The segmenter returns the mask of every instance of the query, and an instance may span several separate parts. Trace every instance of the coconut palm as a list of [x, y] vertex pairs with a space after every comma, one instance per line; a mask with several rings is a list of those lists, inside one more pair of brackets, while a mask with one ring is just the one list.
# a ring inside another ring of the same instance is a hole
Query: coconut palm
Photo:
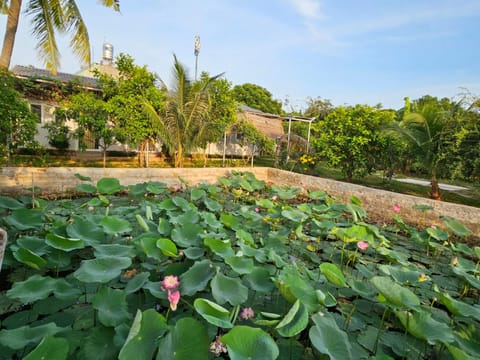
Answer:
[[[426, 102], [415, 105], [414, 112], [406, 114], [400, 124], [393, 129], [402, 136], [412, 146], [417, 157], [420, 162], [429, 173], [431, 181], [431, 191], [430, 195], [432, 199], [441, 200], [440, 191], [437, 176], [440, 157], [444, 143], [444, 137], [449, 126], [450, 112], [445, 111], [438, 103]], [[451, 111], [455, 110], [456, 106], [452, 106]]]
[[[46, 68], [54, 72], [58, 69], [60, 56], [55, 36], [57, 32], [61, 34], [71, 33], [70, 45], [74, 53], [85, 63], [90, 63], [90, 47], [87, 29], [75, 0], [29, 0], [26, 5], [25, 10], [26, 15], [32, 17], [31, 24], [33, 29], [32, 34], [38, 41], [36, 48], [39, 54], [40, 59], [45, 63]], [[0, 57], [0, 68], [7, 69], [10, 65], [22, 4], [22, 0], [0, 0], [0, 9], [2, 13], [7, 14], [7, 21], [2, 50]], [[100, 0], [101, 4], [114, 10], [119, 12], [119, 0]]]
[[207, 122], [210, 117], [210, 100], [208, 90], [210, 86], [221, 74], [210, 78], [201, 82], [193, 82], [189, 79], [185, 68], [174, 54], [174, 60], [173, 75], [175, 80], [173, 86], [169, 90], [165, 85], [166, 99], [164, 110], [160, 114], [156, 112], [152, 105], [145, 101], [145, 108], [152, 121], [152, 125], [156, 128], [162, 142], [170, 154], [174, 156], [174, 167], [183, 167], [184, 155], [199, 146], [207, 127]]

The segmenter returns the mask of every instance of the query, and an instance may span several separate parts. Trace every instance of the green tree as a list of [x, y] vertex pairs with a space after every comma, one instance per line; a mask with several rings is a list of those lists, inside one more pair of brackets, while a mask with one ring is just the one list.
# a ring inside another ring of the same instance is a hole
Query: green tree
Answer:
[[280, 101], [273, 99], [272, 94], [266, 89], [258, 85], [249, 83], [246, 83], [242, 85], [238, 85], [234, 86], [233, 91], [233, 95], [236, 101], [258, 110], [260, 110], [266, 113], [275, 114], [279, 115], [283, 113], [282, 108], [282, 104]]
[[199, 82], [195, 85], [200, 89], [206, 86], [209, 96], [209, 100], [210, 104], [209, 109], [209, 119], [204, 128], [203, 135], [200, 140], [202, 146], [204, 146], [210, 142], [217, 142], [223, 135], [226, 130], [236, 121], [237, 103], [233, 96], [232, 87], [231, 83], [226, 79], [216, 77], [213, 81], [207, 72], [202, 72]]
[[373, 107], [365, 105], [357, 105], [353, 107], [337, 107], [332, 111], [321, 121], [316, 122], [312, 126], [314, 133], [313, 147], [319, 157], [325, 159], [330, 166], [339, 167], [348, 181], [352, 180], [353, 176], [362, 176], [372, 172], [375, 168], [376, 158], [376, 154], [381, 151], [380, 134], [379, 130], [381, 126], [394, 120], [395, 114], [393, 111], [383, 110], [377, 107]]
[[37, 125], [35, 116], [30, 110], [28, 104], [14, 88], [13, 80], [9, 73], [1, 71], [0, 76], [0, 156], [7, 156], [7, 162], [10, 162], [10, 157], [12, 150], [23, 146], [27, 147], [35, 145], [34, 137], [37, 131]]
[[438, 173], [441, 165], [442, 155], [449, 151], [451, 142], [450, 140], [456, 126], [456, 118], [462, 110], [457, 104], [453, 104], [447, 99], [438, 100], [434, 97], [426, 96], [411, 103], [411, 112], [405, 112], [403, 118], [399, 124], [392, 128], [407, 141], [414, 151], [416, 158], [428, 174], [431, 180], [431, 191], [430, 196], [434, 199], [441, 199], [438, 178]]
[[[56, 33], [63, 35], [68, 33], [72, 34], [70, 41], [70, 45], [74, 53], [86, 64], [90, 64], [90, 46], [88, 32], [78, 7], [76, 1], [72, 0], [52, 1], [54, 0], [29, 0], [26, 5], [25, 14], [31, 17], [32, 33], [34, 37], [38, 39], [36, 48], [42, 61], [44, 61], [46, 68], [54, 72], [58, 69], [60, 56], [56, 39]], [[0, 10], [7, 15], [6, 29], [3, 43], [2, 52], [0, 56], [0, 68], [5, 69], [9, 68], [10, 63], [15, 41], [16, 33], [19, 22], [22, 0], [0, 0]], [[100, 3], [105, 6], [113, 9], [119, 12], [119, 0], [101, 0]]]
[[114, 143], [116, 131], [113, 122], [109, 121], [109, 114], [107, 110], [107, 103], [100, 98], [97, 94], [84, 91], [73, 95], [63, 104], [64, 107], [62, 111], [67, 118], [74, 119], [78, 126], [74, 133], [74, 137], [79, 139], [81, 150], [86, 148], [85, 139], [87, 135], [93, 137], [98, 145], [102, 149], [103, 159], [103, 166], [106, 167], [106, 156], [108, 147]]
[[268, 154], [272, 155], [274, 151], [275, 142], [271, 139], [266, 136], [257, 129], [253, 124], [248, 121], [244, 119], [240, 119], [231, 126], [230, 130], [236, 133], [239, 140], [239, 144], [242, 146], [248, 146], [251, 151], [250, 158], [253, 164], [253, 158], [256, 152]]
[[164, 109], [159, 113], [149, 100], [145, 100], [145, 108], [150, 116], [154, 128], [158, 133], [163, 143], [174, 158], [174, 167], [183, 167], [184, 159], [185, 154], [199, 146], [202, 142], [210, 115], [211, 107], [209, 89], [211, 85], [220, 75], [206, 79], [199, 84], [193, 82], [189, 79], [185, 68], [174, 54], [174, 59], [173, 76], [175, 80], [170, 89], [166, 88], [166, 101]]
[[64, 120], [60, 117], [56, 116], [54, 121], [48, 123], [43, 126], [48, 132], [47, 138], [50, 145], [58, 150], [62, 154], [66, 153], [70, 145], [70, 128], [66, 125]]
[[139, 162], [141, 162], [143, 151], [148, 143], [155, 142], [160, 139], [159, 129], [152, 124], [152, 119], [145, 112], [145, 108], [144, 104], [146, 100], [153, 107], [156, 112], [160, 112], [164, 108], [165, 98], [164, 92], [159, 86], [159, 80], [156, 74], [150, 72], [146, 66], [139, 66], [134, 63], [134, 59], [130, 56], [125, 54], [120, 54], [116, 61], [116, 66], [120, 73], [118, 80], [106, 74], [98, 74], [101, 87], [109, 118], [115, 126], [115, 136], [120, 142], [128, 144], [139, 149]]

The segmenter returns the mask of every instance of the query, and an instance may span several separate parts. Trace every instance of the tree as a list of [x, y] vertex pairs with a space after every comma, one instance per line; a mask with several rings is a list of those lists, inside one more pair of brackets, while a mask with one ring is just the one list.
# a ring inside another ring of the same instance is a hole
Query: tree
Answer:
[[442, 154], [448, 152], [449, 144], [449, 138], [455, 125], [455, 115], [461, 110], [458, 104], [453, 104], [447, 99], [438, 100], [429, 96], [425, 96], [410, 104], [411, 112], [406, 111], [400, 123], [392, 128], [395, 131], [407, 141], [414, 150], [415, 157], [421, 164], [430, 176], [431, 182], [431, 191], [430, 195], [432, 199], [441, 200], [438, 178], [438, 172], [441, 164]]
[[209, 108], [209, 118], [204, 128], [204, 133], [200, 140], [202, 146], [204, 146], [210, 142], [217, 142], [227, 129], [236, 121], [237, 103], [233, 96], [232, 87], [231, 82], [223, 78], [219, 78], [217, 77], [213, 80], [207, 72], [202, 72], [199, 82], [195, 86], [199, 86], [199, 90], [205, 86], [208, 92], [210, 105]]
[[244, 119], [240, 119], [233, 124], [230, 130], [236, 133], [239, 140], [239, 144], [242, 146], [249, 146], [251, 150], [251, 154], [250, 158], [253, 165], [253, 160], [254, 154], [258, 151], [259, 153], [263, 151], [264, 153], [269, 154], [273, 154], [275, 145], [274, 141], [266, 136], [257, 129], [253, 124], [248, 121]]
[[85, 138], [87, 135], [93, 137], [98, 145], [102, 150], [103, 158], [103, 166], [106, 167], [106, 155], [108, 147], [114, 143], [116, 133], [114, 124], [109, 119], [109, 114], [107, 110], [107, 103], [101, 99], [98, 95], [91, 92], [84, 91], [71, 96], [63, 103], [64, 109], [61, 110], [66, 118], [74, 119], [78, 126], [74, 133], [74, 137], [78, 138], [80, 142], [80, 148], [85, 150]]
[[34, 137], [37, 131], [37, 125], [35, 116], [30, 110], [28, 104], [14, 88], [13, 84], [13, 80], [7, 72], [0, 72], [0, 156], [6, 156], [9, 163], [12, 150], [24, 146], [31, 146], [35, 145]]
[[[50, 1], [42, 0], [29, 0], [25, 9], [25, 14], [32, 17], [31, 25], [33, 29], [32, 33], [38, 40], [36, 48], [42, 61], [46, 64], [46, 68], [54, 72], [58, 69], [60, 56], [57, 45], [56, 38], [56, 32], [62, 35], [69, 33], [71, 34], [70, 45], [74, 53], [86, 64], [90, 64], [90, 48], [88, 32], [78, 7], [75, 0]], [[22, 5], [22, 0], [0, 0], [0, 8], [4, 14], [7, 14], [7, 21], [2, 50], [0, 57], [0, 68], [5, 70], [9, 68], [14, 46], [17, 28], [19, 23], [20, 12]], [[119, 0], [100, 0], [101, 5], [114, 9], [119, 12]]]
[[175, 81], [170, 89], [166, 88], [166, 101], [164, 110], [160, 112], [156, 111], [155, 107], [147, 100], [145, 102], [145, 108], [149, 115], [153, 123], [154, 128], [158, 132], [163, 143], [174, 158], [174, 167], [183, 167], [184, 158], [185, 154], [199, 146], [207, 127], [207, 122], [210, 118], [210, 98], [208, 89], [211, 85], [220, 75], [206, 79], [201, 82], [201, 86], [192, 82], [188, 77], [185, 67], [180, 63], [174, 54], [174, 59], [173, 76]]
[[[119, 71], [119, 78], [116, 79], [108, 75], [102, 74], [97, 75], [100, 81], [103, 97], [110, 121], [115, 125], [115, 133], [116, 139], [131, 146], [139, 148], [139, 164], [142, 165], [142, 155], [147, 145], [160, 139], [158, 130], [154, 125], [151, 118], [145, 112], [145, 108], [144, 104], [146, 100], [153, 107], [156, 112], [160, 112], [163, 108], [165, 104], [165, 94], [163, 90], [159, 88], [159, 80], [156, 74], [150, 72], [146, 66], [139, 66], [134, 63], [134, 59], [130, 56], [125, 54], [120, 54], [116, 60], [116, 66]], [[146, 157], [143, 157], [145, 165], [147, 165]]]
[[321, 97], [313, 98], [309, 97], [307, 100], [307, 107], [302, 115], [306, 117], [312, 118], [321, 119], [325, 118], [334, 108], [330, 100], [326, 99], [322, 99]]
[[312, 125], [312, 129], [314, 133], [313, 147], [319, 157], [325, 159], [330, 166], [339, 166], [347, 180], [351, 181], [354, 175], [361, 176], [372, 172], [375, 168], [375, 155], [381, 151], [381, 145], [379, 141], [380, 135], [379, 128], [385, 124], [393, 121], [395, 116], [394, 112], [381, 109], [377, 107], [373, 107], [365, 105], [357, 105], [353, 107], [337, 107], [322, 120], [317, 122]]
[[272, 94], [266, 89], [258, 85], [249, 83], [246, 83], [242, 85], [238, 85], [234, 86], [233, 91], [233, 95], [236, 101], [244, 104], [255, 109], [260, 110], [266, 113], [275, 114], [279, 115], [283, 113], [282, 108], [282, 103], [279, 101], [272, 98]]

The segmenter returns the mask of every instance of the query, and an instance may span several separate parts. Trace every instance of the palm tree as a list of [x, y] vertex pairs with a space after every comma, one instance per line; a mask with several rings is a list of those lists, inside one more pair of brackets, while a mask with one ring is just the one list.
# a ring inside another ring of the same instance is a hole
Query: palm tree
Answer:
[[187, 73], [185, 68], [174, 54], [174, 62], [173, 73], [175, 81], [172, 88], [168, 89], [165, 85], [166, 95], [166, 101], [164, 109], [160, 114], [156, 112], [151, 104], [145, 101], [145, 108], [152, 120], [153, 125], [156, 129], [162, 142], [170, 154], [174, 154], [174, 167], [183, 167], [184, 155], [199, 146], [202, 138], [206, 130], [207, 121], [210, 116], [210, 102], [208, 90], [210, 85], [222, 74], [213, 77], [201, 82], [193, 82], [188, 79]]
[[[406, 114], [400, 124], [393, 129], [404, 137], [413, 148], [416, 155], [421, 163], [428, 172], [431, 180], [431, 191], [430, 195], [432, 199], [441, 200], [439, 185], [437, 175], [443, 142], [449, 122], [449, 113], [437, 104], [431, 102], [421, 103], [416, 105], [413, 112]], [[454, 111], [457, 106], [453, 106], [451, 110]]]
[[[31, 24], [33, 28], [32, 35], [38, 39], [36, 48], [42, 61], [46, 64], [46, 68], [54, 72], [58, 69], [60, 56], [55, 36], [57, 31], [60, 34], [71, 33], [70, 45], [73, 50], [74, 54], [87, 64], [90, 63], [90, 49], [89, 38], [87, 29], [75, 0], [29, 0], [25, 9], [25, 14], [32, 17]], [[0, 57], [0, 68], [5, 69], [9, 68], [13, 50], [22, 4], [22, 0], [0, 0], [0, 11], [7, 15], [7, 21], [2, 50]], [[101, 4], [114, 10], [119, 11], [119, 0], [100, 0]]]

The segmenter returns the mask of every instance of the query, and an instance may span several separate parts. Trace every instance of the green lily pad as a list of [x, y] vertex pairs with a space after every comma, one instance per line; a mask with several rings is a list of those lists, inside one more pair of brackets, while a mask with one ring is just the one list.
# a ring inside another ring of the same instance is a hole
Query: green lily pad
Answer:
[[19, 299], [25, 304], [32, 303], [38, 300], [45, 299], [54, 291], [55, 287], [56, 280], [50, 277], [44, 277], [37, 274], [30, 277], [24, 281], [14, 283], [11, 289], [7, 291], [7, 296], [10, 298], [14, 298]]
[[309, 318], [307, 309], [298, 299], [294, 304], [289, 311], [276, 327], [276, 329], [281, 336], [286, 337], [292, 337], [297, 335], [303, 331], [307, 327]]
[[100, 222], [106, 234], [118, 234], [130, 232], [132, 231], [132, 227], [129, 221], [126, 220], [118, 217], [112, 216], [105, 216]]
[[248, 296], [248, 288], [244, 286], [239, 278], [234, 278], [228, 277], [219, 272], [214, 277], [211, 282], [212, 294], [216, 302], [220, 304], [223, 304], [227, 302], [234, 306], [235, 305], [239, 305], [243, 303], [247, 300]]
[[320, 265], [320, 269], [322, 273], [327, 279], [329, 282], [337, 286], [344, 287], [348, 287], [343, 274], [339, 268], [334, 264], [330, 263], [323, 263]]
[[121, 274], [121, 271], [131, 266], [131, 258], [117, 257], [108, 256], [110, 257], [105, 257], [82, 261], [80, 266], [73, 274], [75, 278], [84, 283], [106, 283], [112, 280]]
[[93, 194], [97, 192], [97, 188], [93, 185], [92, 184], [84, 183], [85, 184], [81, 184], [75, 187], [75, 190], [79, 192], [85, 192], [83, 193]]
[[57, 360], [66, 360], [68, 357], [69, 345], [67, 340], [63, 338], [56, 338], [52, 336], [45, 336], [36, 348], [22, 359], [25, 360], [38, 360], [42, 359]]
[[417, 296], [413, 292], [406, 288], [394, 282], [388, 277], [375, 276], [369, 281], [378, 289], [385, 299], [391, 303], [396, 306], [402, 307], [415, 308], [420, 306], [420, 302]]
[[156, 245], [161, 251], [165, 256], [172, 257], [176, 257], [178, 253], [178, 252], [177, 248], [174, 242], [167, 238], [161, 238], [157, 240]]
[[192, 318], [187, 317], [178, 320], [172, 330], [159, 340], [159, 350], [156, 360], [191, 360], [192, 358], [200, 360], [209, 360], [209, 341], [207, 331], [203, 324]]
[[105, 234], [102, 227], [96, 223], [92, 221], [84, 219], [78, 216], [74, 216], [72, 224], [67, 225], [66, 230], [67, 233], [70, 238], [75, 238], [80, 239], [84, 241], [86, 245], [91, 246], [95, 244], [102, 243], [105, 238]]
[[350, 342], [346, 333], [338, 327], [333, 317], [325, 315], [316, 314], [311, 317], [315, 325], [310, 328], [309, 333], [309, 337], [315, 349], [321, 353], [329, 356], [331, 360], [345, 360], [354, 359]]
[[152, 359], [158, 345], [158, 339], [165, 334], [168, 328], [165, 318], [153, 309], [149, 309], [143, 312], [138, 309], [133, 323], [130, 329], [127, 339], [120, 352], [119, 356], [119, 360], [128, 360], [133, 359], [144, 360], [148, 360]]
[[109, 327], [109, 326], [114, 327], [119, 325], [129, 320], [130, 314], [128, 311], [126, 299], [126, 294], [123, 290], [113, 289], [106, 287], [102, 287], [92, 299], [92, 307], [98, 311], [98, 319], [104, 326]]
[[402, 324], [410, 334], [419, 339], [426, 341], [432, 345], [439, 341], [445, 344], [453, 343], [454, 339], [452, 330], [448, 324], [433, 319], [431, 315], [425, 311], [414, 311], [413, 313], [409, 311], [395, 311], [396, 316], [398, 317]]
[[182, 294], [189, 296], [193, 295], [199, 291], [204, 290], [210, 280], [215, 274], [215, 269], [212, 265], [209, 260], [196, 261], [185, 273], [180, 276], [180, 289]]
[[11, 215], [4, 217], [5, 221], [12, 227], [22, 231], [24, 230], [37, 229], [42, 229], [44, 222], [44, 212], [40, 210], [23, 208], [20, 208], [13, 210]]
[[226, 258], [225, 261], [232, 269], [234, 271], [238, 274], [241, 275], [250, 274], [254, 269], [254, 263], [252, 259], [241, 256], [232, 256]]
[[119, 191], [123, 190], [123, 186], [121, 186], [119, 180], [115, 178], [101, 178], [97, 183], [97, 189], [100, 194], [109, 195], [113, 194]]
[[0, 196], [0, 208], [8, 209], [13, 210], [18, 209], [25, 208], [25, 205], [22, 203], [12, 198], [3, 196]]
[[48, 233], [46, 236], [46, 244], [56, 249], [68, 252], [75, 250], [84, 248], [85, 246], [84, 241], [80, 239], [70, 238], [65, 237], [52, 233]]
[[13, 252], [13, 256], [14, 256], [16, 260], [33, 268], [37, 270], [39, 270], [44, 267], [47, 263], [47, 261], [40, 256], [38, 255], [34, 252], [28, 249], [21, 247], [20, 247]]
[[223, 258], [234, 256], [234, 252], [231, 246], [231, 244], [230, 240], [223, 240], [214, 238], [206, 237], [205, 239], [204, 237], [204, 242], [205, 246], [206, 246], [216, 254]]
[[274, 360], [279, 356], [279, 348], [273, 339], [265, 332], [261, 329], [247, 326], [235, 326], [226, 334], [221, 337], [221, 341], [227, 346], [229, 356], [231, 360], [244, 360], [251, 359]]
[[212, 301], [205, 299], [201, 298], [197, 298], [194, 302], [194, 307], [197, 312], [208, 322], [213, 325], [223, 328], [231, 328], [234, 326], [230, 321], [230, 314], [228, 310], [219, 305]]
[[198, 246], [202, 245], [202, 240], [199, 234], [203, 233], [203, 228], [198, 224], [189, 223], [180, 227], [175, 227], [171, 232], [171, 239], [179, 246], [183, 247]]
[[6, 347], [17, 350], [25, 347], [30, 344], [34, 344], [40, 342], [41, 339], [47, 336], [52, 336], [60, 332], [67, 330], [67, 328], [58, 327], [55, 323], [48, 323], [48, 324], [37, 326], [36, 327], [24, 326], [15, 329], [7, 330], [0, 330], [0, 344]]
[[472, 231], [469, 229], [463, 224], [457, 220], [453, 218], [447, 217], [442, 217], [443, 222], [447, 227], [449, 229], [456, 235], [460, 237], [467, 237], [471, 235], [472, 235]]

